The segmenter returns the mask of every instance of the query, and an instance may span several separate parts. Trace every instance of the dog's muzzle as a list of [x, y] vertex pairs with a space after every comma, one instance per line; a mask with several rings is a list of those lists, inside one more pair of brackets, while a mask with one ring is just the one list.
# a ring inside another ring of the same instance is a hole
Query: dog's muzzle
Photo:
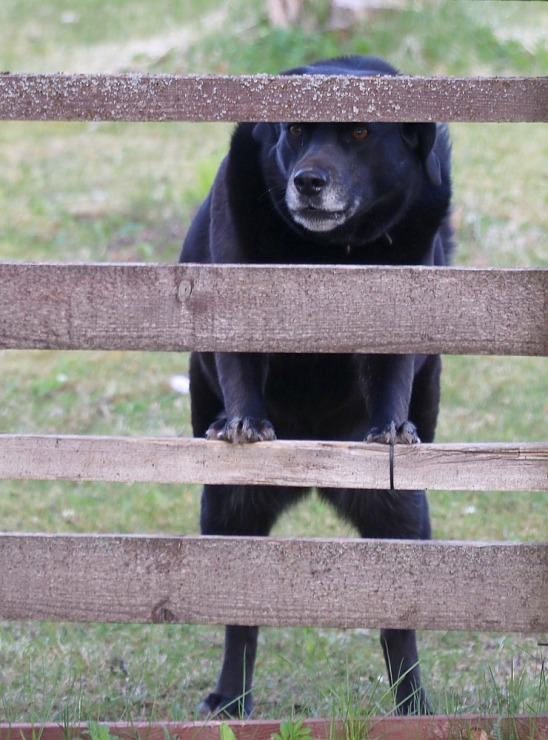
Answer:
[[316, 232], [325, 232], [330, 231], [343, 224], [349, 216], [349, 209], [333, 184], [329, 171], [321, 167], [302, 167], [295, 170], [290, 178], [286, 193], [286, 202], [293, 219], [299, 224], [308, 230]]

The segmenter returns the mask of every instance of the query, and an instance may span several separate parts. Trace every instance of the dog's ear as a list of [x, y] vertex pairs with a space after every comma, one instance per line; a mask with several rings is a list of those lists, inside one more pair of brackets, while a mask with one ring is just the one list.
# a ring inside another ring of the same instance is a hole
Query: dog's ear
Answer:
[[437, 128], [435, 123], [403, 123], [401, 130], [402, 138], [411, 147], [417, 150], [427, 174], [429, 178], [434, 185], [441, 185], [441, 172], [439, 159], [433, 149], [435, 143]]
[[259, 143], [263, 143], [277, 138], [278, 132], [278, 124], [263, 122], [255, 124], [252, 134], [254, 139]]

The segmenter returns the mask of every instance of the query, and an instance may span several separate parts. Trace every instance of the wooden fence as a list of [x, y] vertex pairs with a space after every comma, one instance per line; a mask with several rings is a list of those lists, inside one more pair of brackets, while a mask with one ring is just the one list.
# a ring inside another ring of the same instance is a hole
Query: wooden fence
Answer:
[[[196, 537], [5, 534], [0, 537], [0, 618], [81, 621], [214, 623], [498, 630], [536, 633], [548, 629], [548, 544], [380, 541]], [[548, 355], [548, 270], [535, 269], [402, 268], [1, 263], [0, 268], [0, 348], [270, 351], [477, 353], [527, 355]], [[497, 79], [272, 77], [225, 77], [17, 75], [0, 75], [0, 118], [12, 120], [347, 120], [548, 121], [548, 86], [546, 78]], [[123, 481], [278, 483], [293, 485], [389, 487], [389, 452], [385, 446], [352, 443], [279, 441], [239, 447], [203, 440], [0, 434], [0, 478]], [[394, 483], [402, 488], [539, 491], [548, 488], [548, 444], [431, 444], [394, 449]], [[371, 737], [447, 737], [450, 733], [492, 731], [496, 718], [391, 719], [371, 722]], [[220, 737], [217, 723], [205, 725], [109, 726], [114, 734], [136, 733], [153, 738], [166, 731], [181, 737]], [[523, 738], [548, 733], [548, 716], [511, 718], [511, 730]], [[233, 723], [237, 737], [269, 737], [273, 723]], [[31, 727], [0, 725], [0, 740], [31, 737]], [[221, 560], [225, 574], [223, 593], [202, 578]], [[322, 721], [310, 723], [315, 737], [328, 737], [333, 727]], [[375, 305], [375, 322], [370, 322], [362, 285]], [[59, 728], [44, 728], [43, 740], [58, 740]], [[292, 322], [286, 305], [298, 306], [299, 323]], [[243, 593], [238, 589], [244, 566], [248, 585]], [[238, 304], [222, 299], [227, 293], [240, 296]]]

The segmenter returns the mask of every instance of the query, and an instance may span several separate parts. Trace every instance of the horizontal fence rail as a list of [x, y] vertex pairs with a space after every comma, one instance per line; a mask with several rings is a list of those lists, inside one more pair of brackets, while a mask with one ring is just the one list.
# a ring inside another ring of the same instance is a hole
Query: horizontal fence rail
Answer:
[[463, 268], [217, 265], [169, 265], [0, 263], [0, 349], [84, 349], [177, 351], [192, 349], [207, 351], [429, 353], [535, 355], [548, 355], [548, 269], [485, 269]]
[[[358, 714], [349, 720], [335, 719], [303, 719], [301, 727], [310, 730], [310, 737], [314, 740], [347, 740], [350, 736], [374, 740], [446, 740], [450, 738], [469, 738], [473, 740], [486, 740], [490, 737], [506, 740], [529, 740], [548, 737], [548, 715], [534, 716], [518, 715], [509, 717], [469, 715], [453, 716], [438, 715], [429, 717], [376, 717], [361, 719]], [[230, 728], [238, 740], [271, 740], [282, 732], [279, 720], [240, 720], [206, 720], [202, 722], [165, 722], [159, 723], [135, 722], [100, 723], [101, 732], [125, 740], [220, 740], [223, 728]], [[67, 740], [67, 730], [76, 738], [89, 740], [98, 733], [84, 723], [71, 723], [69, 727], [53, 723], [34, 725], [29, 723], [9, 725], [0, 723], [0, 740], [36, 740], [37, 734], [41, 740]]]
[[[137, 438], [44, 435], [0, 435], [0, 479], [102, 481], [130, 483], [137, 482], [281, 485], [311, 487], [390, 488], [390, 450], [386, 445], [319, 441], [279, 441], [248, 445], [237, 445], [198, 439]], [[543, 491], [548, 489], [548, 444], [537, 443], [511, 444], [443, 444], [396, 445], [393, 452], [392, 466], [394, 489], [414, 489], [512, 491]]]
[[5, 534], [0, 539], [0, 619], [28, 619], [85, 622], [238, 624], [279, 626], [372, 627], [439, 629], [475, 629], [538, 632], [548, 628], [548, 543], [476, 543], [333, 539], [286, 539], [268, 538]]
[[186, 76], [129, 74], [123, 75], [70, 75], [2, 74], [0, 78], [0, 119], [13, 120], [116, 121], [376, 121], [548, 121], [548, 78], [540, 77], [503, 78], [499, 77], [464, 78], [410, 77], [286, 76]]

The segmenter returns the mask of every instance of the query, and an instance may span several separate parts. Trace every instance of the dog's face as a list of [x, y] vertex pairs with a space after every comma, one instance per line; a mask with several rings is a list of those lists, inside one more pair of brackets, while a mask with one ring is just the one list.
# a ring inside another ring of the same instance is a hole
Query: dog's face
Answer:
[[355, 239], [370, 241], [387, 232], [426, 178], [435, 183], [439, 182], [439, 163], [433, 149], [436, 136], [436, 124], [373, 123], [369, 124], [309, 123], [274, 124], [260, 123], [254, 127], [254, 137], [262, 146], [263, 171], [272, 200], [280, 215], [294, 227], [300, 227], [312, 236], [337, 242]]

